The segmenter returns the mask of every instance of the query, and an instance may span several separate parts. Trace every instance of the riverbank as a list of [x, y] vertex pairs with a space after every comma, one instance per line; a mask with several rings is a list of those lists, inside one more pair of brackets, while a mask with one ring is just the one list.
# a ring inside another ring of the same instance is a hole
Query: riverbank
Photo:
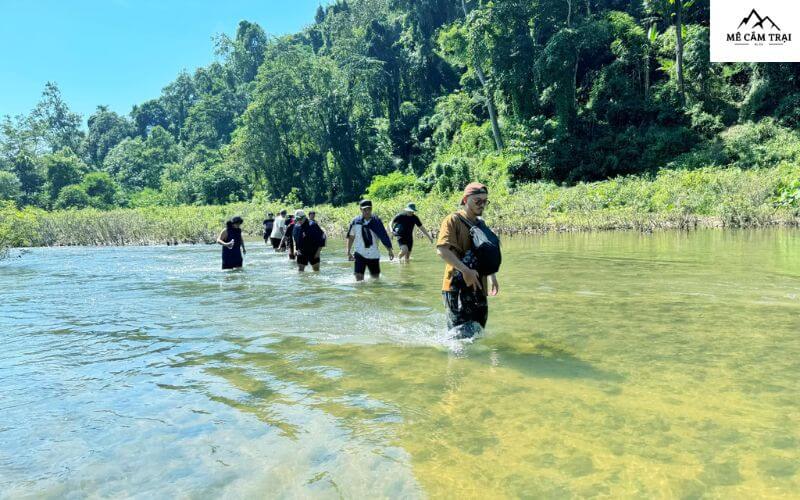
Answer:
[[[546, 183], [527, 184], [514, 189], [493, 189], [486, 217], [491, 227], [506, 235], [551, 232], [626, 230], [645, 231], [707, 227], [735, 228], [800, 225], [800, 166], [785, 165], [768, 169], [709, 168], [690, 171], [663, 171], [652, 177], [628, 177], [567, 187]], [[0, 206], [0, 246], [140, 245], [214, 242], [226, 219], [237, 213], [245, 218], [244, 234], [254, 237], [260, 236], [261, 222], [267, 212], [298, 208], [279, 202], [265, 203], [241, 203], [219, 206], [153, 207], [104, 211], [92, 209], [60, 211], [47, 211], [30, 208], [19, 210], [10, 205]], [[459, 196], [415, 193], [410, 192], [385, 200], [375, 200], [376, 212], [387, 222], [410, 200], [416, 200], [420, 216], [427, 226], [435, 229], [442, 218], [458, 205]], [[355, 204], [341, 207], [317, 206], [320, 222], [332, 236], [341, 236], [358, 210]]]

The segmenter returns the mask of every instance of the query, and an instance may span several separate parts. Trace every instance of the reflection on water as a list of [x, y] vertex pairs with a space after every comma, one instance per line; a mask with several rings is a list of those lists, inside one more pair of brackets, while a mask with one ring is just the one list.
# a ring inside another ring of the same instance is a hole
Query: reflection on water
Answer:
[[795, 257], [800, 235], [790, 231], [707, 233], [551, 235], [507, 242], [501, 296], [492, 300], [487, 337], [468, 345], [446, 340], [439, 291], [441, 267], [429, 246], [420, 244], [411, 266], [386, 263], [383, 280], [356, 286], [340, 249], [325, 256], [322, 273], [298, 275], [283, 258], [253, 244], [243, 272], [219, 272], [218, 247], [40, 249], [0, 264], [2, 348], [0, 355], [0, 496], [213, 496], [457, 496], [562, 497], [567, 496], [796, 497], [800, 490], [800, 261]]

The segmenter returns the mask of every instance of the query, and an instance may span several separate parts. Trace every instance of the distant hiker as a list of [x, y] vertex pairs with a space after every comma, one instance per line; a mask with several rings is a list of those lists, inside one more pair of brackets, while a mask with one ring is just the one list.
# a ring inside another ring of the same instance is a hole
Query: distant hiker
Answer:
[[[487, 294], [494, 296], [499, 293], [499, 285], [495, 275], [500, 265], [500, 248], [499, 239], [489, 229], [480, 217], [488, 203], [488, 189], [483, 184], [471, 183], [465, 188], [461, 204], [461, 210], [446, 217], [442, 223], [437, 243], [437, 252], [446, 264], [442, 288], [449, 329], [458, 329], [458, 337], [473, 337], [479, 330], [475, 324], [485, 327], [488, 319], [488, 309]], [[487, 277], [491, 287], [487, 283]]]
[[236, 216], [226, 222], [226, 227], [220, 234], [217, 240], [218, 244], [222, 245], [222, 269], [234, 269], [243, 267], [243, 253], [246, 254], [246, 250], [242, 236], [241, 226], [244, 220], [240, 217]]
[[422, 233], [433, 243], [433, 239], [429, 232], [424, 228], [421, 221], [416, 214], [417, 211], [415, 203], [409, 203], [402, 212], [395, 216], [390, 223], [390, 227], [397, 240], [400, 247], [399, 260], [408, 262], [413, 248], [415, 227], [419, 227]]
[[281, 210], [278, 217], [275, 219], [272, 230], [270, 236], [270, 240], [272, 244], [274, 250], [280, 251], [280, 246], [283, 239], [285, 235], [286, 229], [286, 210]]
[[296, 253], [296, 258], [299, 272], [303, 272], [307, 265], [311, 265], [314, 271], [319, 271], [320, 267], [320, 257], [321, 251], [324, 245], [324, 235], [319, 225], [311, 222], [306, 216], [303, 210], [297, 210], [295, 213], [295, 221], [293, 231], [293, 237]]
[[274, 226], [275, 219], [273, 213], [269, 213], [266, 219], [262, 223], [264, 228], [263, 237], [266, 244], [270, 244], [270, 239], [272, 231]]
[[293, 236], [293, 232], [295, 221], [294, 216], [291, 215], [286, 218], [286, 224], [285, 233], [280, 245], [278, 248], [288, 252], [288, 260], [295, 260], [296, 256], [294, 243]]
[[395, 259], [391, 240], [381, 220], [372, 214], [372, 201], [364, 200], [360, 202], [361, 215], [353, 219], [347, 232], [347, 253], [349, 261], [354, 261], [354, 273], [357, 281], [363, 281], [365, 270], [369, 270], [371, 276], [377, 278], [380, 274], [380, 253], [378, 240], [387, 248], [390, 260]]

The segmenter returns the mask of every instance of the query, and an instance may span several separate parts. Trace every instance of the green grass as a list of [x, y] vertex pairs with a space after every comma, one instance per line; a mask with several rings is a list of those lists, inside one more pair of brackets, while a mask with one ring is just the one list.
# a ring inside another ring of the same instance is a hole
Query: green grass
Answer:
[[[780, 167], [744, 170], [737, 168], [709, 168], [693, 170], [664, 170], [654, 178], [628, 177], [567, 187], [546, 183], [527, 184], [511, 191], [502, 188], [492, 190], [490, 207], [486, 214], [487, 222], [502, 234], [516, 234], [561, 231], [688, 229], [698, 227], [753, 227], [800, 224], [799, 192], [800, 166], [785, 164]], [[31, 208], [18, 210], [9, 204], [0, 205], [0, 246], [105, 245], [140, 245], [214, 242], [226, 219], [234, 215], [245, 217], [245, 235], [260, 237], [261, 222], [268, 211], [276, 212], [283, 207], [278, 203], [239, 203], [225, 206], [156, 207], [102, 211], [91, 209], [49, 212]], [[427, 226], [437, 228], [442, 218], [457, 207], [459, 195], [405, 194], [389, 199], [375, 201], [375, 212], [387, 222], [409, 201], [415, 201]], [[342, 235], [352, 217], [359, 213], [356, 204], [341, 207], [323, 206], [317, 207], [320, 222], [332, 236]]]

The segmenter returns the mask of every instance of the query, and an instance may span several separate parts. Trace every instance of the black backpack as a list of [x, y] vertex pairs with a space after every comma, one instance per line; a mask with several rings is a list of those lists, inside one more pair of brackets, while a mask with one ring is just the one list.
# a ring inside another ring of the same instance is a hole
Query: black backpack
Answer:
[[499, 237], [488, 228], [483, 221], [479, 220], [478, 224], [474, 224], [460, 214], [456, 215], [468, 226], [473, 244], [473, 254], [475, 255], [477, 262], [475, 269], [481, 276], [489, 276], [498, 272], [502, 262], [502, 258]]

